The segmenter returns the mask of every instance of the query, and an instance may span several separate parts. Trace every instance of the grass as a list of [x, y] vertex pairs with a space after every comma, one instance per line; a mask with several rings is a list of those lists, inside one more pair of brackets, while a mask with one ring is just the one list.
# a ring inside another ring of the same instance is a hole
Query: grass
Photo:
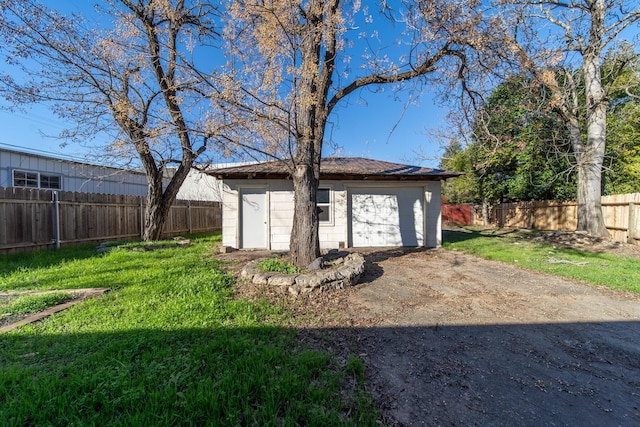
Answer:
[[[615, 255], [606, 253], [597, 253], [566, 248], [555, 248], [552, 244], [543, 242], [534, 242], [527, 238], [530, 232], [518, 232], [511, 230], [482, 230], [466, 229], [453, 231], [449, 230], [444, 232], [443, 246], [448, 249], [463, 251], [487, 259], [500, 261], [516, 265], [525, 268], [558, 276], [582, 281], [595, 285], [608, 287], [614, 289], [640, 293], [640, 259], [632, 257]], [[553, 259], [579, 263], [588, 263], [585, 265], [576, 265], [564, 263], [552, 263]]]
[[26, 295], [13, 298], [8, 298], [5, 302], [0, 301], [0, 316], [7, 314], [24, 314], [41, 311], [45, 309], [73, 299], [73, 296], [63, 292], [54, 292], [50, 293], [37, 295]]
[[263, 301], [248, 301], [234, 297], [234, 280], [222, 270], [220, 262], [212, 255], [220, 238], [215, 236], [193, 238], [191, 247], [163, 249], [150, 252], [135, 252], [118, 249], [99, 255], [90, 247], [0, 257], [0, 288], [4, 290], [110, 287], [114, 290], [103, 296], [80, 303], [43, 321], [0, 336], [0, 426], [46, 425], [143, 425], [148, 426], [183, 425], [376, 425], [377, 413], [362, 385], [362, 370], [356, 357], [341, 365], [328, 353], [300, 347], [294, 330], [278, 326], [278, 320], [287, 316], [285, 310]]
[[287, 274], [295, 274], [301, 272], [299, 268], [292, 264], [286, 261], [280, 260], [274, 258], [270, 258], [259, 262], [257, 265], [257, 268], [264, 272], [277, 272]]

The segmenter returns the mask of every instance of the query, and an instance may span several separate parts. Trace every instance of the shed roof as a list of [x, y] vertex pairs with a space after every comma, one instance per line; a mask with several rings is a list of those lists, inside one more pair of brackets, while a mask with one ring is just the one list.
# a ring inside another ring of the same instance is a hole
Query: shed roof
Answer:
[[[394, 180], [429, 181], [442, 180], [463, 175], [458, 172], [414, 166], [363, 158], [348, 158], [332, 157], [322, 159], [320, 170], [320, 179], [327, 180]], [[279, 160], [219, 169], [208, 172], [220, 179], [291, 179], [292, 161]]]

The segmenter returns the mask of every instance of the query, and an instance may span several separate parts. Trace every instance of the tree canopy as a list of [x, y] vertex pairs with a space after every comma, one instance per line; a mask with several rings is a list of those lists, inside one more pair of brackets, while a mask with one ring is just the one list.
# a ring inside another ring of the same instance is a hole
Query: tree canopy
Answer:
[[494, 28], [491, 17], [483, 16], [480, 2], [463, 0], [420, 2], [400, 1], [376, 5], [336, 0], [315, 0], [300, 2], [277, 0], [268, 3], [250, 0], [234, 1], [229, 10], [227, 32], [228, 52], [235, 71], [219, 100], [226, 107], [227, 115], [245, 124], [242, 131], [250, 130], [260, 149], [275, 156], [282, 153], [289, 158], [295, 194], [294, 222], [290, 243], [292, 260], [296, 265], [304, 267], [319, 255], [319, 245], [316, 194], [326, 128], [330, 114], [343, 99], [364, 88], [380, 89], [384, 86], [401, 91], [405, 82], [425, 79], [452, 84], [470, 74], [472, 58], [475, 52], [491, 40]]
[[[33, 0], [3, 0], [0, 4], [0, 50], [11, 68], [0, 75], [0, 93], [13, 107], [33, 103], [44, 103], [71, 125], [60, 137], [81, 142], [91, 139], [97, 133], [107, 133], [113, 140], [96, 155], [115, 159], [135, 157], [144, 169], [148, 184], [144, 239], [159, 239], [170, 206], [194, 162], [207, 148], [215, 133], [215, 127], [204, 125], [209, 105], [207, 93], [214, 77], [214, 69], [210, 64], [205, 68], [196, 67], [191, 55], [196, 47], [209, 46], [217, 37], [215, 21], [218, 12], [212, 4], [204, 2], [141, 0], [110, 0], [97, 7], [96, 14], [107, 23], [97, 28], [77, 14], [64, 14]], [[162, 182], [167, 176], [170, 182], [165, 187]]]
[[608, 113], [607, 149], [604, 166], [604, 175], [603, 182], [604, 194], [616, 194], [640, 192], [640, 55], [632, 51], [632, 46], [624, 43], [618, 50], [612, 51], [606, 56], [604, 66], [605, 76], [609, 75], [608, 69], [615, 67], [620, 68], [619, 75], [612, 84]]
[[640, 18], [640, 9], [634, 0], [572, 0], [565, 2], [550, 0], [497, 0], [497, 6], [504, 20], [506, 52], [512, 54], [518, 67], [549, 91], [548, 103], [560, 116], [567, 127], [577, 172], [578, 230], [597, 236], [607, 236], [608, 232], [605, 226], [601, 207], [602, 171], [606, 149], [607, 107], [610, 88], [602, 83], [602, 60], [606, 50], [620, 38], [620, 34], [631, 26], [636, 26]]
[[[519, 76], [506, 80], [494, 90], [481, 110], [476, 113], [470, 132], [472, 136], [469, 144], [463, 145], [457, 137], [448, 144], [441, 162], [441, 167], [466, 172], [466, 177], [444, 185], [444, 195], [452, 202], [479, 202], [486, 200], [492, 203], [528, 200], [562, 200], [575, 199], [577, 171], [575, 157], [572, 151], [569, 132], [562, 118], [546, 101], [550, 96], [547, 89], [530, 78]], [[608, 128], [607, 149], [605, 156], [603, 194], [611, 194], [640, 191], [637, 172], [640, 168], [638, 112], [640, 70], [637, 55], [624, 44], [608, 51], [603, 64], [603, 81], [606, 86], [611, 87], [607, 115]], [[578, 92], [584, 97], [583, 81], [578, 81]], [[586, 121], [580, 121], [581, 132], [586, 134]], [[621, 68], [613, 73], [612, 68]]]

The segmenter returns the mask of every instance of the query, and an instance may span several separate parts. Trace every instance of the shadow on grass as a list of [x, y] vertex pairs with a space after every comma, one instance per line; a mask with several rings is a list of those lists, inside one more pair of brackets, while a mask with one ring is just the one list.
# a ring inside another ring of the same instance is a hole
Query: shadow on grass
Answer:
[[78, 261], [96, 257], [100, 257], [104, 255], [96, 253], [96, 245], [83, 245], [74, 247], [62, 248], [58, 250], [50, 249], [34, 252], [29, 252], [12, 254], [0, 255], [0, 275], [7, 275], [19, 270], [24, 270], [25, 268], [34, 269], [43, 269], [56, 266], [67, 262]]
[[513, 229], [491, 229], [481, 230], [461, 227], [463, 228], [451, 229], [442, 229], [443, 239], [443, 243], [454, 243], [477, 239], [482, 237], [501, 238], [518, 238], [523, 236], [519, 235], [520, 231]]
[[534, 231], [529, 230], [507, 229], [489, 229], [485, 230], [469, 229], [464, 228], [462, 229], [443, 229], [443, 244], [451, 244], [463, 242], [467, 242], [482, 238], [494, 239], [496, 243], [504, 239], [509, 239], [516, 244], [524, 243], [539, 249], [552, 251], [558, 256], [569, 256], [594, 259], [599, 260], [603, 259], [603, 255], [608, 255], [606, 251], [602, 250], [584, 250], [578, 249], [559, 243], [543, 240], [531, 240], [531, 237], [536, 237], [538, 234]]
[[[294, 330], [273, 327], [163, 330], [134, 329], [115, 333], [46, 334], [31, 330], [0, 337], [0, 425], [376, 425], [377, 414], [367, 402], [354, 401], [354, 395], [344, 391], [357, 383], [348, 366], [338, 366], [326, 352], [301, 350]], [[331, 346], [331, 336], [347, 337], [366, 363], [381, 409], [400, 425], [426, 424], [489, 425], [633, 425], [640, 421], [638, 398], [640, 388], [640, 321], [578, 323], [389, 327], [305, 330], [305, 336], [315, 333]], [[347, 381], [341, 381], [338, 372], [346, 375]]]
[[344, 367], [337, 366], [325, 351], [291, 350], [297, 348], [294, 331], [275, 327], [186, 329], [172, 331], [142, 329], [116, 333], [40, 334], [33, 331], [0, 336], [0, 363], [3, 367], [0, 377], [0, 425], [333, 425], [350, 424], [375, 425], [376, 415], [369, 402], [353, 402], [365, 396], [357, 394], [343, 400], [342, 394], [353, 380], [343, 384], [339, 374]]

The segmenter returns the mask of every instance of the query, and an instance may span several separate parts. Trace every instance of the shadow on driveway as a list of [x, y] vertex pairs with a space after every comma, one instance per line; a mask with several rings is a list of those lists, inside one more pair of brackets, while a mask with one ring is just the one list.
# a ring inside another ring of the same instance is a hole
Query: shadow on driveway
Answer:
[[383, 252], [376, 261], [375, 254], [368, 255], [385, 274], [366, 277], [348, 298], [349, 316], [356, 325], [358, 320], [375, 327], [354, 329], [352, 338], [369, 369], [370, 386], [379, 405], [393, 425], [577, 425], [581, 426], [640, 425], [640, 299], [636, 296], [594, 287], [453, 251], [431, 250], [410, 252], [394, 256]]

